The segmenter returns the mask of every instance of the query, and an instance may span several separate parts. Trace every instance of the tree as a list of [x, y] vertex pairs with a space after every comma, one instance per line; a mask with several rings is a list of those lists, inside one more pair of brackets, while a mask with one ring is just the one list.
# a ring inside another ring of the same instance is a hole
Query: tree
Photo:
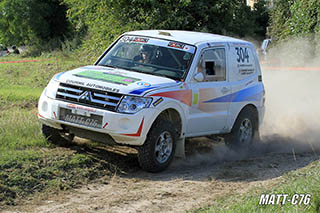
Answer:
[[93, 57], [101, 53], [108, 44], [123, 32], [132, 30], [155, 29], [186, 30], [207, 32], [226, 35], [227, 34], [242, 37], [249, 35], [254, 37], [257, 30], [255, 18], [251, 9], [246, 4], [245, 0], [238, 1], [230, 0], [128, 0], [84, 0], [80, 1], [76, 0], [63, 0], [69, 9], [67, 13], [69, 18], [77, 32], [83, 36], [85, 31], [90, 39], [86, 39], [83, 45], [85, 50], [89, 50]]
[[62, 4], [60, 0], [2, 0], [0, 3], [0, 42], [9, 45], [32, 45], [42, 43], [47, 43], [52, 40], [62, 40], [68, 35], [70, 28], [66, 16], [66, 6]]

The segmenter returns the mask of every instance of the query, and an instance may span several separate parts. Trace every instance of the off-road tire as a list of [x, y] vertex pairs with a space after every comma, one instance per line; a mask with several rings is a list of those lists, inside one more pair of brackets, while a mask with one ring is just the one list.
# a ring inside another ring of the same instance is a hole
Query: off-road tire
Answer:
[[[157, 119], [153, 125], [152, 126], [148, 134], [145, 142], [142, 146], [138, 147], [138, 158], [140, 166], [146, 171], [155, 173], [156, 172], [160, 172], [166, 169], [170, 164], [171, 163], [174, 156], [176, 145], [177, 138], [177, 134], [176, 129], [170, 121], [161, 119]], [[156, 152], [156, 148], [157, 144], [160, 139], [161, 134], [169, 134], [172, 138], [172, 151], [168, 158], [165, 162], [159, 162], [157, 159]]]
[[66, 135], [61, 132], [61, 130], [53, 128], [49, 126], [43, 124], [41, 129], [44, 136], [48, 142], [56, 145], [63, 146], [70, 146], [71, 143], [74, 137], [74, 135], [68, 134], [70, 135]]
[[[238, 116], [233, 126], [231, 133], [228, 134], [224, 136], [225, 144], [230, 148], [234, 150], [244, 149], [248, 149], [251, 146], [253, 142], [259, 140], [258, 119], [254, 109], [247, 107], [242, 110]], [[245, 142], [240, 140], [240, 136], [241, 132], [240, 127], [244, 125], [246, 123], [250, 123], [251, 127], [252, 134], [251, 135]]]

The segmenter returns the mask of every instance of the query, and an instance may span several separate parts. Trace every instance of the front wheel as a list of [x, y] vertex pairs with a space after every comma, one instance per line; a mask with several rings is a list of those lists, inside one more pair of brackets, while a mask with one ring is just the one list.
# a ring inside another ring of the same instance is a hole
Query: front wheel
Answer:
[[145, 170], [151, 172], [159, 172], [165, 170], [170, 164], [173, 158], [175, 151], [177, 136], [176, 130], [173, 125], [170, 121], [166, 120], [159, 119], [153, 124], [147, 136], [147, 138], [143, 146], [138, 147], [138, 158], [140, 166]]
[[226, 145], [231, 148], [236, 150], [239, 149], [247, 149], [252, 143], [255, 140], [259, 137], [258, 126], [258, 119], [256, 114], [253, 109], [249, 108], [246, 108], [242, 111], [241, 111], [237, 119], [236, 120], [231, 132], [232, 133], [230, 133], [224, 137]]

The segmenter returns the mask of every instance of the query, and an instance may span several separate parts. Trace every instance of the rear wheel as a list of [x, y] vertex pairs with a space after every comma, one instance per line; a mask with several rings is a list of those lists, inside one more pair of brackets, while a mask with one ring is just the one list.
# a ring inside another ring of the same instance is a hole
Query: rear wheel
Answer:
[[257, 116], [254, 110], [250, 108], [244, 108], [240, 113], [237, 118], [233, 127], [231, 133], [230, 133], [223, 138], [225, 138], [225, 142], [227, 146], [233, 149], [245, 149], [249, 147], [252, 143], [254, 140], [258, 139], [259, 135], [258, 128], [258, 121]]
[[170, 164], [173, 158], [175, 151], [177, 136], [176, 130], [173, 125], [170, 121], [166, 120], [159, 119], [153, 124], [147, 136], [147, 138], [143, 146], [138, 147], [138, 158], [140, 166], [145, 170], [151, 172], [159, 172], [165, 170]]
[[53, 144], [61, 146], [66, 146], [70, 145], [74, 137], [74, 135], [72, 134], [63, 133], [61, 130], [53, 128], [49, 126], [43, 124], [42, 127], [42, 132], [45, 137], [47, 141]]

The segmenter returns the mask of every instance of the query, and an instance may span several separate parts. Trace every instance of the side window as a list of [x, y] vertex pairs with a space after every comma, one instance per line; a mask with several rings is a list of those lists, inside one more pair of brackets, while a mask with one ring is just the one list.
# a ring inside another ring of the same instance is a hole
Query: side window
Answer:
[[204, 81], [208, 82], [209, 81], [225, 81], [226, 79], [226, 64], [225, 49], [223, 48], [216, 48], [214, 49], [210, 49], [203, 51], [203, 52], [199, 61], [198, 66], [198, 72], [202, 72], [205, 76]]

